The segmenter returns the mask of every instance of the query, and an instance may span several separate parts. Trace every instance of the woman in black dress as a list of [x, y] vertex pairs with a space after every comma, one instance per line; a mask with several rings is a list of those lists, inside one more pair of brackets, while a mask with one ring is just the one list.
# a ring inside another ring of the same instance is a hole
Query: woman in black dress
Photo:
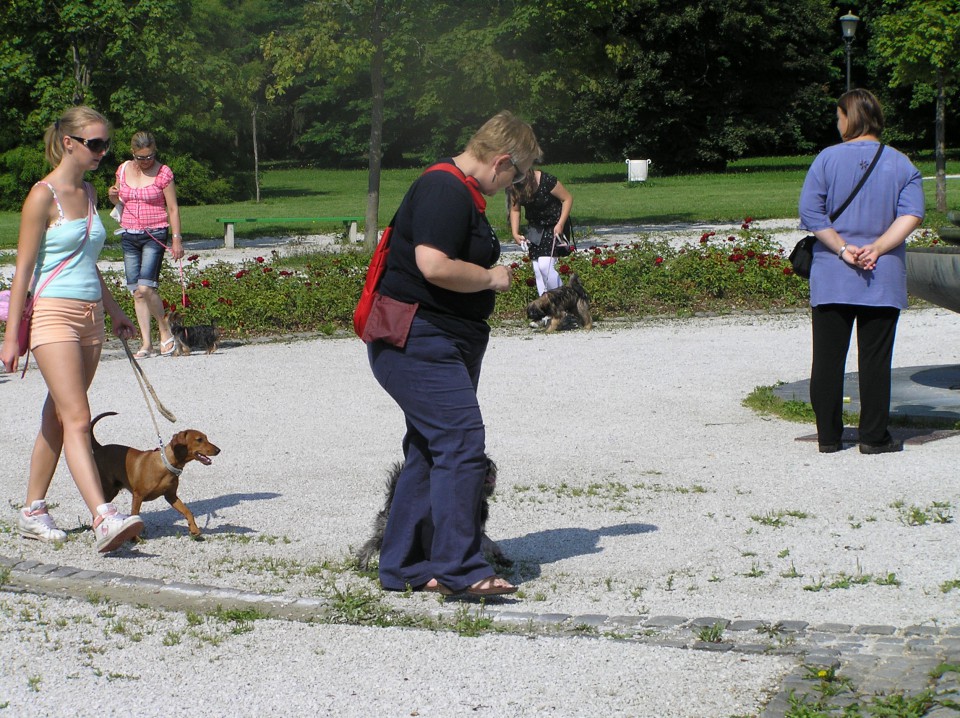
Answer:
[[[514, 239], [522, 247], [526, 245], [534, 270], [538, 291], [540, 295], [551, 289], [561, 286], [561, 279], [555, 268], [557, 243], [553, 240], [564, 233], [564, 228], [569, 219], [573, 201], [572, 195], [555, 176], [543, 171], [531, 169], [527, 174], [525, 183], [515, 188], [511, 187], [507, 190], [510, 210], [510, 223]], [[520, 207], [524, 209], [529, 235], [520, 234]]]

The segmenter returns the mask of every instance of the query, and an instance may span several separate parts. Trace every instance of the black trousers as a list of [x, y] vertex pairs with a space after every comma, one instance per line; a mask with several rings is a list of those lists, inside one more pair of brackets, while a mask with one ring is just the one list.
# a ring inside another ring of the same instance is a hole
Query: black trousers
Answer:
[[812, 307], [813, 359], [810, 384], [811, 403], [816, 417], [819, 444], [840, 443], [843, 430], [843, 386], [844, 372], [854, 321], [857, 326], [860, 414], [859, 436], [861, 444], [880, 445], [890, 440], [888, 429], [890, 406], [892, 357], [897, 324], [900, 312], [899, 308], [836, 304]]

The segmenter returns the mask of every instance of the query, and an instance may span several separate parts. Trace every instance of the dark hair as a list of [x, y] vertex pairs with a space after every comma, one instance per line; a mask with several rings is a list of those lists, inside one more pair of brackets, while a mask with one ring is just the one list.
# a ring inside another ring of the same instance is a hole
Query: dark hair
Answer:
[[837, 102], [837, 106], [845, 114], [847, 121], [846, 131], [843, 136], [844, 141], [865, 135], [873, 135], [879, 138], [884, 128], [884, 119], [882, 107], [878, 99], [870, 91], [863, 89], [853, 89], [841, 95]]
[[510, 201], [511, 206], [519, 206], [530, 201], [536, 192], [538, 186], [536, 182], [535, 168], [531, 167], [527, 172], [525, 177], [525, 181], [519, 185], [512, 185], [507, 190], [507, 195]]
[[156, 145], [154, 137], [150, 132], [144, 131], [139, 131], [134, 134], [131, 140], [131, 149], [133, 150], [153, 148], [155, 149]]

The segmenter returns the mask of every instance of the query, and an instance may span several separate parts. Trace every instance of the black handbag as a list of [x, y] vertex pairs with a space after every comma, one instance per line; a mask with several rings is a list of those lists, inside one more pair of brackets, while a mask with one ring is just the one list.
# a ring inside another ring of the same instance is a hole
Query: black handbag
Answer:
[[[796, 244], [789, 257], [794, 273], [803, 278], [809, 279], [813, 257], [813, 247], [818, 239], [813, 235], [807, 235]], [[848, 198], [835, 212], [829, 215], [832, 223], [842, 214], [859, 192], [877, 164], [885, 145], [881, 143], [870, 165]]]
[[555, 236], [553, 245], [551, 255], [557, 257], [568, 257], [576, 248], [573, 232], [572, 220], [568, 217], [564, 226], [564, 232], [559, 237]]

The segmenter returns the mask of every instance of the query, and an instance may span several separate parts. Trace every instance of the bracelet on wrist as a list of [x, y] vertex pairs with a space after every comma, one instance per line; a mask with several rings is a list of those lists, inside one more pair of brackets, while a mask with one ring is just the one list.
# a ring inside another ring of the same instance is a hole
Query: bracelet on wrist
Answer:
[[847, 245], [845, 242], [844, 244], [840, 249], [837, 255], [838, 257], [842, 262], [844, 253], [847, 251]]
[[175, 233], [171, 236], [175, 239], [182, 239], [182, 234], [176, 233]]

